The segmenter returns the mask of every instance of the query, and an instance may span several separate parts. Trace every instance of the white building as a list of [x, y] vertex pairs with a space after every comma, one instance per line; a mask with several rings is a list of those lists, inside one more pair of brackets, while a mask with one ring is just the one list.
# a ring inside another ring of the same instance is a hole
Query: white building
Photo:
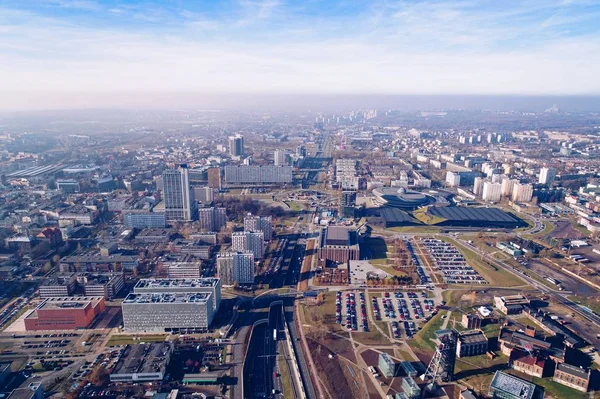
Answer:
[[509, 196], [512, 194], [515, 181], [505, 177], [502, 181], [502, 186], [501, 188], [502, 196]]
[[516, 183], [513, 188], [512, 197], [512, 202], [529, 202], [532, 200], [533, 192], [533, 186], [530, 184], [526, 184]]
[[167, 220], [180, 220], [189, 221], [193, 220], [195, 212], [195, 206], [194, 193], [189, 184], [189, 178], [187, 165], [183, 164], [177, 169], [170, 169], [163, 172], [164, 197], [165, 213]]
[[446, 181], [450, 187], [456, 187], [460, 186], [460, 174], [454, 172], [448, 171], [447, 170], [446, 177]]
[[538, 183], [542, 184], [549, 185], [553, 183], [556, 176], [556, 171], [554, 168], [546, 167], [542, 167], [540, 171]]
[[475, 177], [474, 181], [473, 192], [477, 197], [480, 197], [482, 195], [483, 191], [484, 179], [481, 177]]
[[500, 201], [502, 192], [500, 183], [493, 183], [488, 181], [484, 182], [482, 196], [483, 200], [492, 202], [496, 202]]
[[274, 151], [274, 165], [277, 166], [282, 166], [287, 165], [286, 158], [287, 156], [285, 151], [280, 149], [278, 149]]
[[244, 217], [244, 231], [249, 232], [262, 232], [264, 236], [264, 240], [269, 241], [272, 239], [272, 216], [260, 216], [249, 214]]
[[238, 252], [252, 252], [255, 259], [262, 259], [264, 255], [264, 249], [265, 245], [264, 238], [264, 234], [261, 232], [249, 232], [246, 231], [242, 232], [232, 232], [232, 250]]

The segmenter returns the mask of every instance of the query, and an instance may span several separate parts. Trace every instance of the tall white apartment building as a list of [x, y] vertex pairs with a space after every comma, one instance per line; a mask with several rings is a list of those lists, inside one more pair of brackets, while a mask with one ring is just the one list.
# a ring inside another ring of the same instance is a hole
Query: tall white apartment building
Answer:
[[264, 240], [269, 242], [272, 238], [272, 216], [260, 216], [249, 214], [244, 217], [244, 231], [249, 232], [262, 232], [264, 235]]
[[512, 194], [512, 202], [531, 202], [533, 195], [533, 188], [532, 184], [527, 184], [515, 183]]
[[460, 186], [460, 174], [451, 171], [447, 171], [446, 176], [446, 181], [450, 187], [456, 187]]
[[235, 252], [229, 252], [227, 253], [222, 253], [217, 255], [217, 272], [221, 280], [223, 285], [232, 285], [237, 282], [239, 284], [253, 284], [254, 280], [254, 255], [250, 252], [245, 253]]
[[501, 188], [501, 183], [493, 183], [488, 181], [484, 183], [482, 195], [483, 200], [492, 202], [496, 202], [500, 201], [502, 193]]
[[502, 196], [509, 196], [512, 194], [515, 181], [508, 178], [509, 177], [504, 177], [501, 184], [502, 184], [501, 190], [502, 194]]
[[277, 166], [282, 166], [287, 165], [286, 158], [286, 153], [284, 150], [278, 149], [274, 151], [274, 165]]
[[189, 184], [189, 178], [187, 165], [183, 164], [176, 169], [171, 169], [163, 171], [163, 184], [165, 212], [167, 220], [177, 220], [190, 221], [194, 219], [196, 206], [194, 197], [194, 193]]
[[556, 175], [556, 169], [548, 167], [542, 167], [540, 171], [538, 183], [548, 185], [552, 184], [554, 182]]
[[482, 195], [483, 191], [484, 179], [481, 177], [475, 177], [474, 180], [473, 193], [478, 197], [480, 197]]
[[264, 234], [261, 232], [232, 232], [232, 250], [238, 252], [252, 252], [255, 259], [262, 259], [264, 255]]

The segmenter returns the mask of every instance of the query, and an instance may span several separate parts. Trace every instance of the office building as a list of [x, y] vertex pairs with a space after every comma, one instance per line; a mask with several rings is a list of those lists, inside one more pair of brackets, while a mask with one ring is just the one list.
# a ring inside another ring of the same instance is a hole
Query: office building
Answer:
[[250, 252], [242, 253], [230, 252], [228, 253], [222, 253], [217, 255], [217, 268], [218, 274], [221, 279], [223, 285], [230, 286], [236, 284], [253, 284], [255, 275], [254, 270], [254, 255]]
[[45, 282], [40, 285], [39, 290], [40, 298], [65, 297], [70, 296], [74, 292], [76, 287], [77, 281], [76, 277], [74, 273], [67, 273], [69, 274], [60, 275]]
[[386, 378], [390, 378], [395, 377], [398, 375], [401, 368], [400, 363], [393, 360], [389, 354], [385, 353], [380, 353], [378, 360], [378, 367], [382, 373]]
[[264, 236], [264, 241], [270, 241], [272, 238], [272, 216], [261, 216], [253, 215], [249, 213], [244, 218], [244, 232], [262, 232]]
[[232, 157], [239, 157], [243, 155], [244, 153], [244, 137], [238, 134], [234, 136], [229, 136], [228, 140], [229, 146], [229, 152]]
[[210, 187], [206, 186], [208, 187], [194, 187], [194, 195], [196, 200], [204, 204], [209, 204], [213, 202], [214, 200], [214, 189]]
[[24, 320], [26, 331], [63, 330], [72, 330], [86, 328], [105, 310], [105, 303], [103, 297], [64, 297], [62, 298], [49, 298], [42, 301]]
[[591, 376], [591, 370], [589, 369], [575, 366], [565, 363], [557, 363], [553, 378], [554, 381], [574, 389], [584, 392], [588, 392]]
[[209, 208], [199, 208], [198, 211], [199, 228], [203, 231], [208, 232], [218, 232], [227, 224], [226, 208], [220, 207], [211, 207]]
[[187, 164], [183, 164], [176, 169], [170, 169], [163, 172], [164, 199], [165, 213], [167, 220], [189, 221], [194, 220], [196, 209], [196, 202], [194, 198], [194, 193], [189, 184], [189, 174]]
[[102, 297], [109, 300], [116, 298], [118, 294], [124, 286], [124, 279], [122, 273], [106, 273], [104, 274], [85, 274], [77, 276], [77, 280], [80, 285], [83, 286], [84, 294], [89, 297]]
[[219, 310], [221, 299], [221, 279], [212, 277], [206, 278], [178, 279], [140, 279], [134, 287], [134, 293], [210, 293], [213, 300], [212, 305], [215, 312]]
[[482, 330], [466, 330], [458, 333], [458, 337], [456, 351], [456, 355], [460, 358], [465, 357], [482, 355], [488, 352], [488, 340]]
[[261, 232], [232, 232], [232, 243], [231, 247], [232, 251], [245, 253], [252, 252], [255, 260], [262, 259], [264, 255], [265, 242], [264, 241], [264, 234]]
[[556, 177], [556, 169], [549, 167], [542, 167], [540, 171], [538, 183], [541, 184], [547, 185], [551, 185], [554, 181]]
[[287, 165], [287, 155], [285, 151], [280, 149], [278, 149], [274, 151], [274, 165], [277, 166], [283, 166]]
[[477, 197], [480, 197], [481, 196], [483, 192], [483, 188], [484, 180], [482, 177], [475, 177], [474, 181], [473, 192]]
[[135, 228], [139, 229], [154, 228], [165, 228], [167, 224], [166, 216], [165, 213], [159, 212], [133, 212], [125, 211], [123, 217], [125, 227], [130, 229]]
[[124, 349], [110, 375], [110, 382], [151, 382], [153, 381], [162, 382], [165, 377], [167, 368], [173, 351], [173, 343], [169, 342], [158, 342], [160, 343], [139, 344], [127, 345]]
[[360, 260], [360, 252], [357, 232], [353, 230], [340, 226], [329, 226], [321, 231], [318, 252], [319, 259], [339, 263], [345, 263], [351, 260]]
[[214, 316], [213, 299], [212, 294], [208, 293], [131, 293], [122, 301], [123, 324], [125, 330], [139, 332], [165, 332], [178, 333], [182, 332], [195, 333], [207, 332]]
[[482, 198], [483, 200], [492, 202], [496, 202], [500, 201], [502, 194], [501, 187], [501, 183], [494, 183], [487, 181], [483, 184]]
[[291, 183], [293, 179], [292, 166], [259, 165], [229, 165], [225, 167], [225, 182], [229, 184], [282, 184]]
[[522, 184], [518, 182], [514, 184], [512, 195], [512, 202], [531, 202], [533, 195], [533, 186], [530, 184]]
[[220, 190], [221, 188], [221, 171], [220, 167], [212, 167], [207, 170], [208, 187], [212, 188], [216, 190]]
[[167, 275], [169, 279], [197, 279], [201, 277], [201, 272], [202, 268], [200, 262], [169, 262], [164, 264], [167, 271]]
[[84, 254], [80, 255], [67, 256], [61, 259], [59, 267], [61, 273], [72, 272], [104, 272], [127, 271], [131, 271], [137, 268], [139, 261], [137, 256], [115, 254], [109, 255]]

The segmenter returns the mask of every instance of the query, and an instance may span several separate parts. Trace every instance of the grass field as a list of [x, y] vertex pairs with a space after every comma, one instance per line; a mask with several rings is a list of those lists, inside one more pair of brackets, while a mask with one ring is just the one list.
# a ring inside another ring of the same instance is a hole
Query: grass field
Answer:
[[[281, 374], [282, 390], [283, 397], [293, 397], [294, 395], [289, 368], [287, 363], [283, 355], [278, 357], [278, 363], [280, 374]], [[282, 348], [279, 353], [285, 353]]]
[[513, 274], [503, 269], [494, 267], [482, 261], [480, 256], [472, 250], [467, 248], [453, 239], [448, 237], [441, 237], [441, 239], [455, 245], [463, 255], [467, 261], [469, 265], [484, 277], [490, 285], [497, 285], [505, 287], [511, 287], [523, 285], [527, 285], [525, 282]]
[[596, 297], [587, 297], [575, 295], [572, 295], [567, 297], [569, 300], [587, 307], [593, 311], [600, 314], [600, 298]]
[[435, 343], [430, 340], [435, 338], [435, 332], [441, 329], [443, 322], [442, 315], [446, 315], [448, 313], [445, 311], [440, 311], [437, 315], [432, 318], [429, 322], [425, 324], [421, 330], [417, 332], [412, 341], [409, 341], [409, 345], [426, 351], [435, 351]]

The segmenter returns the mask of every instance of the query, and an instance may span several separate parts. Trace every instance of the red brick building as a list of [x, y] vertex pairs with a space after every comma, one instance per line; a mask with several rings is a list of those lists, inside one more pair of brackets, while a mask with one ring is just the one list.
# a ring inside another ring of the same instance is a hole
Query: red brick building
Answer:
[[59, 298], [50, 298], [45, 300], [30, 314], [25, 319], [25, 325], [26, 331], [61, 330], [70, 330], [86, 328], [93, 322], [96, 317], [105, 311], [105, 305], [104, 298], [100, 297], [85, 297], [79, 298], [65, 297]]
[[318, 253], [319, 259], [338, 263], [344, 263], [353, 260], [360, 260], [360, 252], [357, 232], [353, 230], [340, 226], [329, 226], [321, 231]]

